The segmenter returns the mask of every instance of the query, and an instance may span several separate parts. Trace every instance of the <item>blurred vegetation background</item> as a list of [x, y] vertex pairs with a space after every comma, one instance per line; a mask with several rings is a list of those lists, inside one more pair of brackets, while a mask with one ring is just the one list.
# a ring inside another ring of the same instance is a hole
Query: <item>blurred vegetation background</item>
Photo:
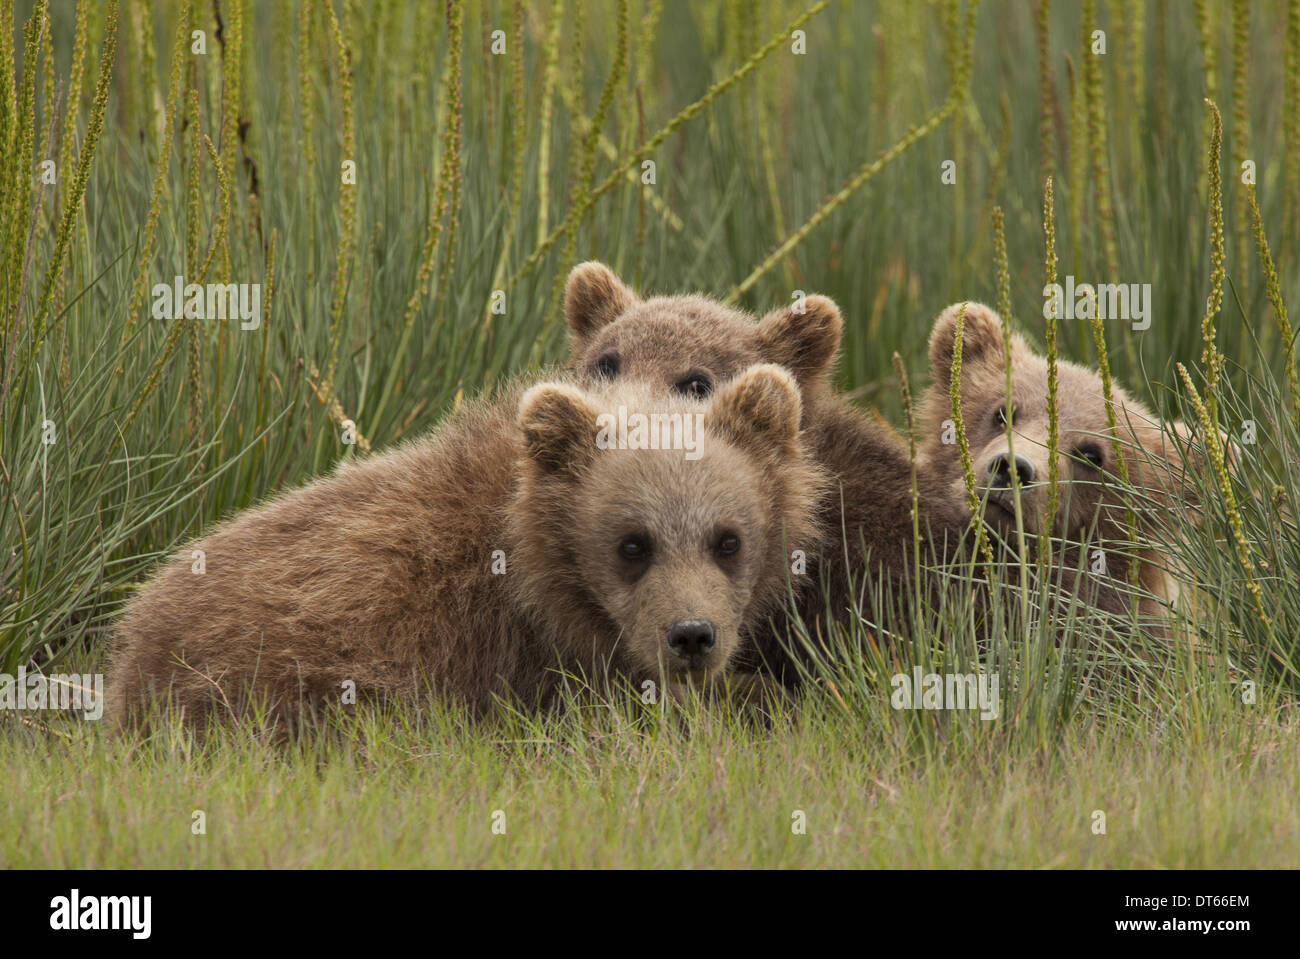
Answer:
[[[848, 321], [839, 384], [901, 426], [891, 355], [900, 352], [915, 384], [926, 383], [925, 342], [932, 317], [955, 299], [996, 300], [992, 208], [1003, 208], [1015, 327], [1043, 343], [1043, 182], [1053, 176], [1059, 273], [1081, 281], [1152, 284], [1152, 327], [1135, 334], [1122, 319], [1105, 324], [1115, 376], [1160, 409], [1176, 403], [1174, 363], [1199, 364], [1211, 277], [1208, 96], [1222, 112], [1226, 279], [1216, 335], [1232, 390], [1282, 383], [1288, 356], [1250, 228], [1241, 163], [1254, 163], [1259, 207], [1284, 295], [1300, 289], [1300, 0], [1040, 3], [567, 0], [444, 2], [285, 0], [0, 1], [0, 147], [3, 151], [0, 430], [0, 667], [58, 660], [94, 641], [134, 584], [158, 557], [214, 520], [352, 457], [426, 430], [463, 397], [566, 355], [559, 291], [568, 268], [583, 258], [603, 259], [643, 291], [705, 291], [761, 313], [805, 289], [833, 296]], [[261, 283], [262, 324], [247, 332], [231, 321], [153, 319], [150, 288], [180, 275], [188, 282]], [[1086, 322], [1061, 322], [1062, 356], [1097, 362]], [[1295, 472], [1276, 446], [1274, 471]]]

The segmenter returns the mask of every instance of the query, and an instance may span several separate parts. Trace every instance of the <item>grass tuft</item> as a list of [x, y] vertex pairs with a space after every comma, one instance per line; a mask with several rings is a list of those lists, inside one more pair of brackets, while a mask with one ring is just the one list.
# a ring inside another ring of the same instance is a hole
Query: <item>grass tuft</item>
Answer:
[[1280, 282], [1266, 237], [1257, 201], [1254, 184], [1247, 186], [1249, 205], [1258, 254], [1266, 282], [1267, 292], [1284, 346], [1284, 373], [1288, 386], [1296, 429], [1300, 432], [1300, 376], [1297, 372], [1295, 338], [1281, 292]]
[[977, 492], [972, 455], [966, 433], [962, 405], [962, 353], [964, 338], [966, 301], [959, 307], [955, 328], [949, 394], [950, 407], [960, 459], [967, 501], [972, 516], [977, 551], [991, 567], [993, 561], [992, 547], [983, 523], [983, 505]]
[[[1048, 423], [1048, 443], [1049, 485], [1047, 515], [1047, 530], [1054, 530], [1060, 501], [1059, 426], [1058, 318], [1054, 300], [1046, 319], [1046, 356], [1048, 366], [1046, 408]], [[1055, 214], [1052, 177], [1048, 177], [1044, 184], [1043, 214], [1045, 286], [1049, 287], [1057, 283], [1057, 267]]]
[[1205, 313], [1201, 326], [1203, 345], [1201, 362], [1206, 378], [1206, 406], [1212, 422], [1217, 423], [1217, 391], [1224, 360], [1217, 347], [1215, 321], [1221, 308], [1225, 275], [1225, 248], [1220, 161], [1222, 133], [1222, 122], [1218, 109], [1212, 100], [1207, 99], [1206, 103], [1210, 110], [1212, 120], [1208, 164], [1211, 257], [1212, 269]]

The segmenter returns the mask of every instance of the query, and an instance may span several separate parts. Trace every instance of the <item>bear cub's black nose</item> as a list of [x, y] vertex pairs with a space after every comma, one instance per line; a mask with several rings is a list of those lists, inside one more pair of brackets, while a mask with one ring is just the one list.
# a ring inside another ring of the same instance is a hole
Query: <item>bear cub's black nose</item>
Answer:
[[[988, 472], [990, 484], [993, 488], [1010, 488], [1012, 484], [1011, 463], [1009, 455], [1002, 454], [993, 458], [989, 465]], [[1016, 455], [1014, 466], [1020, 485], [1032, 483], [1035, 477], [1034, 465], [1022, 456]]]
[[674, 654], [687, 658], [693, 658], [707, 653], [715, 645], [716, 633], [713, 624], [706, 620], [684, 620], [673, 623], [667, 630], [667, 643]]

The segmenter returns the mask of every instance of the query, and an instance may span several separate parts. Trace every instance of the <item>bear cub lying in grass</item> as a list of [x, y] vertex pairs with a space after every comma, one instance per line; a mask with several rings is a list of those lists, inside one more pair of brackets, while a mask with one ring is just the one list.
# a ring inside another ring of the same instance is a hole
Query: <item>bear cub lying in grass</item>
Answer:
[[[429, 437], [360, 462], [231, 519], [178, 553], [129, 604], [115, 629], [107, 708], [122, 723], [168, 701], [196, 724], [211, 714], [243, 716], [256, 705], [273, 724], [293, 724], [326, 704], [340, 702], [350, 683], [361, 700], [416, 696], [427, 690], [485, 712], [499, 695], [535, 706], [551, 700], [565, 669], [598, 681], [611, 674], [639, 682], [708, 682], [724, 674], [745, 633], [778, 609], [786, 589], [789, 551], [819, 538], [815, 506], [824, 480], [800, 442], [801, 399], [793, 378], [778, 366], [760, 365], [721, 385], [707, 402], [692, 396], [652, 398], [625, 384], [587, 392], [565, 381], [519, 386], [462, 408]], [[695, 449], [598, 448], [599, 416], [621, 410], [658, 412], [703, 424]]]

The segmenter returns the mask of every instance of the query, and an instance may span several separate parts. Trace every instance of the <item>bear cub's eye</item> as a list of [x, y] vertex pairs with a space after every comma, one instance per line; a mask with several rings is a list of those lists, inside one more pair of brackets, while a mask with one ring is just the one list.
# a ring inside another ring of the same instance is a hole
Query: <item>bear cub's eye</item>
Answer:
[[1095, 469], [1100, 470], [1104, 461], [1101, 448], [1096, 443], [1083, 443], [1074, 448], [1074, 457]]
[[[1008, 420], [1006, 407], [1004, 404], [996, 407], [994, 415], [994, 422], [996, 427], [1000, 429], [1005, 429], [1008, 424]], [[1018, 412], [1018, 404], [1012, 403], [1010, 413], [1010, 424], [1014, 425], [1016, 416]]]
[[675, 385], [676, 391], [683, 395], [695, 398], [705, 398], [712, 392], [713, 383], [708, 374], [701, 371], [693, 371]]
[[643, 562], [649, 558], [651, 547], [649, 538], [642, 534], [629, 534], [622, 539], [618, 547], [618, 553], [623, 559], [634, 562]]
[[594, 371], [597, 376], [608, 379], [614, 378], [619, 373], [619, 359], [616, 353], [611, 352], [603, 355], [597, 359], [594, 365]]
[[720, 556], [727, 557], [735, 555], [739, 550], [741, 545], [739, 537], [734, 533], [730, 532], [726, 532], [719, 537], [716, 544], [715, 549]]

